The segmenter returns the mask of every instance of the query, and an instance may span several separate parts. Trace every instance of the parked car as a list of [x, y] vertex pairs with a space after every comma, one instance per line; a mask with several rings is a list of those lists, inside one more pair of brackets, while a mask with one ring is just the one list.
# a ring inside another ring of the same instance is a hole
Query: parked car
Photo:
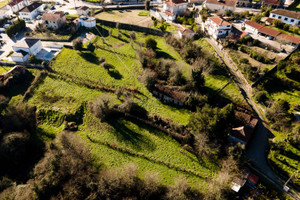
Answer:
[[4, 27], [5, 29], [9, 27], [11, 25], [9, 24], [5, 24]]
[[39, 15], [35, 18], [38, 20], [42, 19], [41, 18], [41, 16]]
[[55, 6], [53, 6], [49, 9], [51, 10], [55, 10], [56, 9]]
[[0, 33], [5, 33], [5, 29], [4, 28], [0, 28]]
[[61, 3], [60, 2], [56, 2], [56, 5], [61, 5]]
[[63, 14], [68, 15], [69, 15], [69, 12], [66, 12]]

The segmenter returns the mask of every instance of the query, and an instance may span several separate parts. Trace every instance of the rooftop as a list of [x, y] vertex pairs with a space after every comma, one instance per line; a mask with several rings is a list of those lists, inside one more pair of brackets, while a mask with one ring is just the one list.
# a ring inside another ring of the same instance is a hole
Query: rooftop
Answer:
[[259, 30], [259, 29], [264, 27], [264, 26], [255, 22], [251, 21], [245, 21], [244, 24], [248, 25], [254, 28]]
[[225, 5], [231, 7], [235, 7], [238, 1], [239, 0], [206, 0], [206, 3], [210, 4]]
[[43, 14], [42, 19], [42, 20], [47, 21], [56, 21], [60, 18], [64, 16], [64, 12], [60, 11], [62, 12], [48, 13]]
[[79, 10], [84, 10], [85, 11], [89, 9], [90, 8], [86, 6], [82, 6], [77, 9]]
[[284, 16], [289, 17], [296, 19], [299, 19], [300, 21], [300, 12], [286, 10], [280, 9], [276, 9], [270, 12], [272, 13]]
[[22, 50], [20, 50], [15, 52], [10, 56], [15, 57], [23, 57], [27, 55], [28, 53]]
[[296, 37], [293, 36], [288, 34], [282, 33], [278, 36], [278, 37], [282, 39], [287, 40], [296, 44], [300, 44], [300, 38]]
[[264, 0], [264, 2], [263, 0], [264, 4], [270, 5], [274, 5], [279, 6], [280, 4], [280, 0]]
[[26, 48], [30, 48], [35, 44], [41, 40], [38, 39], [26, 38], [24, 39], [23, 39], [19, 41], [14, 45], [12, 46], [17, 47]]
[[30, 13], [41, 6], [43, 4], [37, 3], [39, 2], [35, 2], [23, 8], [20, 12], [26, 12]]
[[230, 23], [219, 17], [208, 17], [210, 18], [207, 18], [211, 20], [219, 26], [223, 26], [232, 25]]
[[171, 5], [169, 6], [173, 6], [186, 3], [188, 2], [181, 0], [166, 0], [165, 3]]
[[278, 31], [274, 29], [263, 26], [262, 28], [258, 29], [258, 32], [268, 35], [274, 37], [278, 36], [281, 32]]
[[20, 3], [21, 2], [25, 1], [23, 0], [13, 0], [9, 2], [8, 5], [12, 7]]

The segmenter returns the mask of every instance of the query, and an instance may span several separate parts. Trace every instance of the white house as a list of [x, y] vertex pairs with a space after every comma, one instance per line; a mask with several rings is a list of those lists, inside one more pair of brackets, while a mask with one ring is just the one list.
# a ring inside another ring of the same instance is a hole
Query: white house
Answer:
[[42, 19], [43, 23], [49, 28], [54, 29], [58, 29], [66, 23], [66, 18], [64, 12], [60, 11], [59, 12], [51, 13], [47, 13], [43, 14]]
[[29, 57], [29, 54], [26, 52], [22, 50], [17, 50], [19, 51], [14, 52], [11, 56], [12, 61], [19, 63], [23, 63], [28, 61]]
[[40, 40], [39, 39], [25, 38], [19, 41], [15, 44], [12, 47], [15, 52], [19, 52], [22, 51], [26, 52], [30, 55], [35, 55], [39, 52], [40, 52], [42, 48], [42, 44]]
[[79, 19], [79, 21], [80, 25], [86, 28], [92, 28], [96, 27], [96, 19], [93, 17], [81, 16]]
[[2, 19], [6, 17], [7, 17], [8, 13], [8, 11], [6, 7], [2, 7], [1, 9], [0, 7], [0, 19]]
[[31, 20], [35, 18], [39, 13], [43, 11], [43, 4], [37, 3], [39, 2], [35, 2], [25, 7], [21, 10], [19, 11], [20, 17], [21, 18], [25, 20]]
[[281, 20], [284, 24], [285, 23], [292, 25], [300, 25], [300, 12], [293, 11], [280, 9], [274, 9], [276, 10], [272, 10], [269, 17], [275, 19]]
[[232, 29], [232, 24], [231, 24], [228, 22], [219, 17], [210, 17], [205, 21], [205, 25], [207, 30], [209, 34], [210, 35], [215, 39], [217, 39], [221, 37], [224, 37], [230, 33]]
[[180, 29], [178, 32], [179, 39], [180, 38], [184, 37], [182, 36], [189, 37], [194, 37], [195, 36], [195, 32], [193, 30], [189, 29]]
[[28, 0], [13, 0], [9, 2], [6, 7], [14, 13], [17, 13], [18, 12], [26, 6], [30, 5], [29, 4]]
[[187, 9], [187, 6], [188, 2], [181, 0], [168, 0], [164, 1], [163, 5], [163, 9], [165, 13], [169, 13], [170, 14], [173, 16], [179, 15], [183, 14]]
[[76, 9], [78, 15], [83, 16], [81, 15], [86, 16], [88, 15], [90, 11], [89, 12], [89, 7], [85, 6], [82, 6]]
[[235, 8], [237, 4], [238, 0], [207, 0], [204, 2], [204, 6], [208, 9], [214, 12], [217, 12], [223, 14], [228, 10], [231, 10], [233, 13], [235, 10]]

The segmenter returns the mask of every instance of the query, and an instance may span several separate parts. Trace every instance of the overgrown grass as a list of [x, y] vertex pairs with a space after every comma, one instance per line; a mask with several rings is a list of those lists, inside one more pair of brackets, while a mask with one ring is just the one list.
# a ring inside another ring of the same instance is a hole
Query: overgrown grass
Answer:
[[149, 11], [140, 11], [138, 14], [138, 16], [149, 16]]
[[0, 8], [2, 8], [6, 6], [7, 4], [8, 2], [9, 4], [9, 0], [3, 0], [1, 1], [0, 2]]
[[58, 34], [51, 32], [49, 33], [34, 33], [30, 35], [31, 37], [38, 38], [56, 39], [68, 40], [71, 36], [71, 34], [66, 35]]
[[0, 74], [2, 74], [8, 72], [12, 67], [1, 66], [0, 69]]

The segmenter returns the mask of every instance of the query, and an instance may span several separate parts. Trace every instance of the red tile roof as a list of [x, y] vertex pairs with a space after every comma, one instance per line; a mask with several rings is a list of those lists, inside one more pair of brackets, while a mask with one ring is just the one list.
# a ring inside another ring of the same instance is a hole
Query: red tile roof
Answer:
[[284, 16], [293, 18], [298, 19], [300, 20], [300, 12], [293, 11], [280, 9], [276, 9], [270, 12], [272, 13]]
[[180, 29], [179, 31], [183, 34], [186, 34], [193, 33], [195, 32], [190, 29]]
[[250, 173], [248, 177], [248, 180], [255, 184], [256, 185], [258, 183], [259, 177], [252, 173]]
[[288, 34], [283, 33], [278, 36], [279, 38], [287, 40], [296, 44], [300, 44], [300, 38], [292, 36]]
[[165, 87], [161, 86], [157, 84], [156, 85], [154, 90], [169, 97], [171, 97], [171, 98], [180, 102], [183, 103], [185, 102], [185, 98], [182, 92], [176, 91], [171, 90]]
[[264, 26], [255, 22], [251, 21], [244, 21], [244, 24], [248, 25], [258, 30], [261, 28], [265, 27]]
[[280, 5], [280, 1], [278, 0], [264, 0], [264, 4], [273, 5], [279, 6]]
[[224, 26], [231, 25], [230, 23], [219, 17], [209, 17], [208, 19], [212, 20], [213, 22], [220, 26]]
[[279, 35], [281, 32], [278, 31], [274, 29], [266, 27], [262, 27], [262, 28], [258, 30], [258, 32], [268, 35], [275, 37]]
[[186, 1], [180, 0], [166, 0], [165, 3], [169, 4], [171, 6], [180, 5], [178, 4], [188, 3]]
[[239, 0], [207, 0], [206, 3], [209, 4], [225, 5], [231, 7], [235, 7], [238, 1]]

